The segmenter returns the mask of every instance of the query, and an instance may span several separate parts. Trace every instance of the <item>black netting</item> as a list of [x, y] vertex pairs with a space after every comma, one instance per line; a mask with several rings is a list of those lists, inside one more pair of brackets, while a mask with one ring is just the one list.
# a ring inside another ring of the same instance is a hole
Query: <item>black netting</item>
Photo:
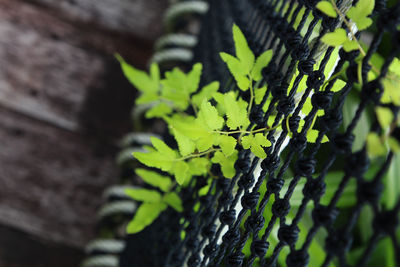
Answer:
[[[235, 167], [237, 171], [233, 179], [225, 179], [218, 168], [211, 168], [215, 176], [206, 195], [199, 196], [198, 191], [208, 183], [204, 177], [197, 177], [180, 193], [186, 210], [180, 214], [168, 209], [146, 233], [145, 242], [151, 244], [145, 252], [128, 247], [123, 258], [128, 254], [138, 257], [145, 255], [157, 258], [156, 266], [305, 266], [394, 266], [400, 266], [400, 199], [394, 194], [390, 205], [383, 201], [392, 189], [384, 178], [396, 155], [392, 151], [381, 161], [369, 159], [365, 142], [365, 133], [381, 131], [375, 117], [363, 130], [359, 126], [361, 121], [374, 116], [370, 111], [377, 106], [389, 107], [397, 120], [398, 107], [380, 102], [382, 94], [382, 80], [388, 73], [388, 68], [400, 51], [400, 33], [398, 29], [400, 14], [400, 2], [376, 0], [372, 16], [375, 27], [365, 35], [357, 33], [356, 38], [364, 38], [367, 45], [361, 71], [358, 60], [359, 51], [347, 52], [341, 49], [333, 73], [326, 77], [324, 71], [334, 49], [323, 44], [320, 40], [323, 35], [339, 27], [348, 30], [341, 19], [327, 17], [315, 8], [316, 0], [218, 0], [209, 2], [209, 12], [204, 16], [194, 61], [204, 63], [204, 84], [216, 80], [221, 81], [223, 90], [237, 90], [230, 74], [218, 55], [221, 51], [233, 53], [232, 24], [236, 23], [243, 31], [253, 51], [257, 54], [272, 48], [275, 54], [264, 72], [262, 83], [269, 87], [261, 104], [253, 107], [250, 117], [252, 124], [260, 127], [269, 124], [271, 128], [284, 121], [281, 132], [270, 130], [267, 138], [274, 144], [266, 149], [267, 159], [261, 160], [252, 156], [249, 150], [240, 151]], [[370, 70], [369, 61], [377, 51], [384, 57], [379, 74], [372, 80], [367, 77]], [[346, 75], [346, 84], [338, 93], [330, 90], [339, 77], [335, 74]], [[315, 124], [319, 132], [315, 143], [307, 143], [306, 133]], [[339, 0], [335, 4], [345, 12], [354, 2], [349, 0]], [[381, 253], [382, 258], [394, 257], [387, 262], [369, 262], [374, 253]], [[311, 97], [312, 109], [307, 115], [301, 112], [305, 101]], [[307, 87], [303, 95], [296, 92], [303, 78]], [[297, 133], [300, 120], [304, 120], [304, 127]], [[315, 119], [319, 110], [324, 110], [324, 115]], [[270, 100], [268, 109], [263, 111], [262, 106]], [[243, 99], [249, 98], [245, 91], [240, 93]], [[398, 139], [397, 127], [391, 134]], [[321, 142], [326, 134], [330, 142]], [[136, 237], [131, 237], [130, 245], [134, 244]], [[361, 72], [362, 86], [358, 80]], [[294, 74], [294, 82], [289, 84]]]

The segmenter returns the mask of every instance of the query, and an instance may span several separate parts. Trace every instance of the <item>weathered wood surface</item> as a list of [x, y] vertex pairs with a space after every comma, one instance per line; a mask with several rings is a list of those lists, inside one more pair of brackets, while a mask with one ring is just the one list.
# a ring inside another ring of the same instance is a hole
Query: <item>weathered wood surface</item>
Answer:
[[[69, 24], [42, 9], [32, 5], [13, 0], [0, 0], [0, 100], [1, 104], [28, 114], [33, 117], [45, 120], [55, 125], [75, 132], [79, 125], [78, 117], [86, 99], [94, 97], [92, 93], [96, 94], [107, 89], [109, 96], [108, 101], [112, 103], [117, 99], [124, 101], [125, 111], [134, 102], [120, 96], [126, 97], [127, 90], [133, 92], [120, 73], [113, 57], [113, 52], [120, 52], [139, 65], [143, 66], [151, 53], [151, 44], [140, 43], [131, 38], [107, 36], [107, 32], [93, 30], [88, 26], [77, 27]], [[110, 73], [114, 73], [114, 77], [110, 77]], [[121, 105], [114, 105], [115, 109]], [[114, 111], [108, 108], [109, 113]], [[104, 105], [102, 109], [108, 109]]]
[[[95, 213], [101, 202], [100, 195], [105, 187], [117, 181], [118, 172], [114, 162], [116, 140], [131, 128], [129, 113], [134, 100], [134, 91], [124, 78], [112, 54], [118, 52], [135, 65], [144, 67], [152, 52], [152, 41], [160, 32], [162, 18], [158, 16], [168, 0], [132, 0], [128, 1], [84, 0], [65, 1], [57, 0], [0, 0], [0, 225], [14, 228], [30, 235], [30, 245], [38, 238], [38, 247], [61, 258], [82, 255], [67, 250], [65, 246], [81, 248], [92, 238], [96, 220]], [[19, 264], [17, 258], [3, 264], [8, 252], [0, 253], [0, 266], [27, 266], [22, 259], [30, 248], [24, 247]], [[39, 260], [35, 266], [65, 266]], [[2, 249], [8, 243], [17, 240], [0, 243], [0, 251], [10, 251]], [[58, 253], [52, 248], [58, 246], [64, 246]]]
[[101, 196], [104, 187], [117, 181], [115, 167], [110, 155], [111, 151], [107, 148], [93, 147], [97, 144], [88, 143], [88, 138], [61, 130], [0, 107], [0, 157], [1, 161], [0, 176], [0, 222], [26, 231], [30, 233], [49, 240], [79, 247], [83, 246], [93, 234], [93, 224], [96, 218], [95, 211], [102, 201]]
[[160, 20], [167, 5], [168, 0], [80, 0], [30, 0], [30, 1], [42, 4], [57, 10], [62, 11], [62, 14], [70, 16], [71, 18], [95, 23], [105, 28], [123, 32], [128, 32], [142, 39], [149, 40], [154, 40], [162, 31], [162, 24]]

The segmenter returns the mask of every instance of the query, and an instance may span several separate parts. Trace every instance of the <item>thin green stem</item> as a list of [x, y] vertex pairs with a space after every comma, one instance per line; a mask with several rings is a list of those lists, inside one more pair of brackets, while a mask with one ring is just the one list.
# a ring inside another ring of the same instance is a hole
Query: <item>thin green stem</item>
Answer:
[[249, 76], [250, 80], [250, 99], [248, 109], [248, 117], [250, 117], [250, 113], [252, 108], [252, 106], [254, 99], [253, 81], [254, 80], [250, 77]]
[[[212, 131], [215, 133], [223, 134], [227, 134], [227, 135], [240, 133], [243, 134], [252, 134], [260, 132], [268, 132], [276, 129], [282, 125], [280, 124], [279, 124], [276, 126], [271, 128], [267, 128], [267, 127], [255, 130], [247, 131], [240, 130], [232, 131]], [[239, 138], [240, 140], [240, 137]]]
[[175, 161], [179, 161], [188, 159], [192, 158], [196, 158], [201, 156], [206, 155], [213, 152], [220, 151], [222, 150], [220, 149], [210, 149], [203, 152], [194, 154], [191, 154], [187, 156], [175, 159], [173, 160]]
[[364, 57], [366, 54], [365, 52], [358, 41], [353, 32], [352, 29], [350, 22], [346, 19], [345, 15], [340, 11], [336, 4], [334, 0], [331, 0], [332, 5], [335, 10], [339, 15], [345, 24], [347, 28], [348, 28], [352, 38], [357, 44], [360, 52]]

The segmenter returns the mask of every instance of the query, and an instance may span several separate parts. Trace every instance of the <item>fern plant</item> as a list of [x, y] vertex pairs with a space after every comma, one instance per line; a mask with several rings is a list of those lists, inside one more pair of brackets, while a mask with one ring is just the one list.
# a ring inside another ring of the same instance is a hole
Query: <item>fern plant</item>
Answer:
[[[163, 210], [170, 206], [179, 212], [183, 210], [181, 201], [177, 193], [195, 176], [202, 176], [212, 179], [216, 178], [211, 172], [211, 164], [218, 164], [224, 177], [231, 178], [235, 176], [235, 165], [239, 150], [250, 150], [254, 156], [262, 159], [266, 158], [265, 148], [271, 146], [271, 142], [267, 139], [267, 133], [272, 130], [279, 133], [284, 126], [289, 130], [288, 119], [279, 121], [274, 128], [271, 122], [276, 119], [273, 114], [266, 125], [256, 126], [250, 123], [250, 115], [253, 108], [264, 103], [261, 108], [265, 111], [271, 103], [271, 96], [266, 96], [267, 86], [262, 84], [262, 70], [267, 67], [273, 56], [273, 50], [267, 50], [257, 57], [252, 52], [242, 32], [237, 26], [233, 25], [233, 38], [235, 46], [235, 56], [222, 52], [220, 56], [233, 76], [236, 86], [242, 91], [249, 91], [250, 97], [246, 102], [236, 90], [220, 94], [220, 84], [216, 81], [199, 88], [202, 72], [202, 64], [197, 62], [187, 74], [176, 68], [161, 75], [158, 65], [153, 63], [148, 74], [128, 64], [118, 54], [117, 56], [126, 77], [142, 93], [136, 101], [137, 105], [151, 105], [144, 117], [161, 119], [167, 124], [169, 132], [175, 139], [178, 148], [171, 147], [161, 140], [153, 137], [152, 146], [144, 147], [144, 151], [132, 153], [134, 158], [154, 170], [137, 169], [135, 173], [147, 183], [158, 190], [141, 189], [127, 190], [127, 194], [142, 203], [133, 219], [127, 227], [128, 233], [137, 233], [153, 222]], [[346, 84], [345, 67], [340, 73], [330, 76], [338, 60], [339, 50], [342, 46], [345, 51], [360, 50], [360, 55], [357, 61], [359, 65], [358, 83], [355, 87], [361, 88], [363, 79], [361, 73], [362, 61], [366, 54], [361, 43], [355, 37], [354, 27], [363, 30], [368, 28], [373, 21], [369, 18], [375, 3], [369, 0], [361, 0], [344, 15], [333, 1], [319, 1], [317, 8], [330, 17], [340, 16], [348, 29], [340, 28], [322, 37], [321, 41], [327, 45], [335, 48], [324, 70], [326, 80], [321, 90], [325, 90], [326, 85], [334, 79], [336, 80], [330, 89], [331, 93], [340, 91]], [[398, 127], [399, 119], [394, 117], [390, 108], [383, 105], [376, 108], [375, 113], [383, 132], [379, 135], [373, 132], [367, 135], [368, 154], [372, 157], [380, 157], [386, 155], [389, 150], [397, 152], [400, 148], [399, 142], [390, 135]], [[382, 100], [384, 104], [400, 105], [400, 95], [394, 86], [400, 79], [400, 61], [396, 58], [390, 66], [389, 73], [384, 79], [384, 92]], [[307, 135], [307, 142], [316, 142], [319, 131], [313, 127], [317, 117], [324, 115], [324, 110], [319, 110]], [[382, 65], [371, 59], [368, 63], [372, 66], [367, 81], [375, 79], [379, 75]], [[348, 197], [347, 202], [340, 204], [344, 207], [353, 205], [356, 186], [347, 187], [343, 194]], [[312, 110], [311, 92], [301, 110], [301, 118]], [[299, 82], [297, 92], [302, 96], [307, 88], [305, 75]], [[294, 84], [299, 72], [295, 71], [289, 81], [288, 93]], [[341, 181], [333, 179], [327, 179], [328, 187], [337, 187]], [[322, 245], [313, 243], [310, 248], [319, 253], [323, 253]], [[302, 130], [305, 121], [301, 119], [298, 132]], [[294, 199], [297, 193], [301, 199], [301, 191], [296, 189], [293, 194]], [[326, 196], [330, 197], [335, 193], [327, 191]], [[325, 135], [322, 142], [329, 141]], [[244, 248], [249, 250], [249, 241]], [[204, 187], [200, 195], [208, 190]], [[317, 62], [314, 68], [318, 67], [321, 62]], [[283, 263], [283, 255], [278, 261]], [[338, 173], [331, 173], [334, 178]], [[372, 58], [379, 58], [378, 54]], [[264, 214], [267, 219], [269, 214]], [[293, 135], [289, 132], [289, 138]]]

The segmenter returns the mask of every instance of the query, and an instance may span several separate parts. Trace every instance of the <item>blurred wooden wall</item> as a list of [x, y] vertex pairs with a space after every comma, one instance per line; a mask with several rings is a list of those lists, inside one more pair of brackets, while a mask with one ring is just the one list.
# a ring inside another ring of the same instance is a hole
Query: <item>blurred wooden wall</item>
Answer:
[[162, 31], [162, 13], [167, 4], [167, 0], [0, 0], [0, 266], [77, 266], [82, 256], [82, 248], [93, 235], [96, 218], [95, 213], [101, 202], [100, 196], [105, 187], [117, 181], [118, 174], [114, 161], [117, 139], [131, 128], [129, 113], [134, 100], [134, 90], [125, 80], [113, 56], [115, 52], [122, 54], [129, 62], [143, 68], [152, 52], [152, 44]]

